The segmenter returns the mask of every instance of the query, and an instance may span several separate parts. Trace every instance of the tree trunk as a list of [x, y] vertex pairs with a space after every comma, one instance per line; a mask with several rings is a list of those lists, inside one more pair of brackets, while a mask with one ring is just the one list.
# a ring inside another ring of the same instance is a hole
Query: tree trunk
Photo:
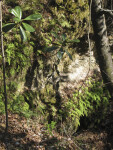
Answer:
[[105, 16], [99, 11], [101, 7], [101, 0], [92, 0], [91, 9], [91, 17], [94, 33], [95, 38], [95, 42], [97, 54], [99, 65], [101, 72], [103, 80], [107, 87], [112, 97], [113, 97], [113, 69], [112, 58], [110, 50], [108, 38], [107, 33], [105, 20]]

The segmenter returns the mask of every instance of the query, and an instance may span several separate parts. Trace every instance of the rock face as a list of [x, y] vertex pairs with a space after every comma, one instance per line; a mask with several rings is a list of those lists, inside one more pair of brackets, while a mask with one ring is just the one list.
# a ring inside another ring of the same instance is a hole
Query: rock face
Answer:
[[67, 55], [64, 55], [64, 57], [59, 64], [56, 57], [52, 58], [52, 60], [46, 60], [42, 58], [43, 59], [38, 60], [32, 64], [32, 66], [28, 69], [26, 77], [26, 82], [24, 87], [29, 90], [36, 91], [39, 93], [39, 98], [44, 99], [42, 100], [47, 99], [44, 101], [50, 101], [51, 99], [54, 104], [56, 101], [56, 94], [60, 96], [61, 98], [64, 97], [70, 97], [74, 90], [80, 87], [81, 86], [81, 82], [83, 82], [87, 79], [86, 78], [90, 77], [99, 72], [99, 68], [96, 62], [92, 51], [92, 53], [89, 57], [89, 54], [79, 55], [81, 54], [75, 53], [73, 55], [73, 61], [69, 59]]
[[69, 49], [68, 51], [69, 51], [73, 58], [73, 60], [69, 59], [69, 58], [65, 53], [63, 57], [59, 62], [57, 57], [56, 56], [50, 57], [47, 58], [42, 55], [40, 56], [31, 63], [31, 66], [28, 67], [26, 73], [24, 74], [25, 76], [25, 82], [23, 83], [19, 82], [18, 89], [18, 95], [22, 95], [24, 100], [26, 101], [29, 106], [29, 108], [35, 110], [34, 108], [37, 108], [37, 112], [40, 112], [46, 114], [45, 118], [45, 120], [47, 116], [49, 121], [53, 120], [58, 113], [60, 117], [60, 110], [64, 110], [66, 109], [62, 109], [64, 105], [72, 96], [75, 92], [75, 90], [80, 88], [86, 80], [87, 79], [95, 74], [97, 75], [100, 71], [99, 70], [98, 64], [96, 62], [95, 58], [92, 52], [90, 56], [86, 50], [83, 54], [80, 50], [88, 49], [86, 45], [79, 43], [82, 45], [78, 45], [78, 48]]
[[[84, 81], [95, 74], [99, 73], [100, 71], [98, 66], [93, 55], [91, 53], [91, 56], [87, 55], [83, 55], [81, 56], [78, 54], [77, 53], [75, 59], [71, 62], [70, 63], [68, 66], [68, 71], [65, 73], [60, 73], [64, 75], [63, 76], [67, 78], [63, 80], [63, 77], [60, 83], [60, 89], [62, 94], [62, 91], [64, 96], [65, 94], [66, 96], [67, 92], [66, 91], [68, 91], [68, 92], [71, 91], [70, 93], [71, 95], [73, 90], [74, 92], [74, 90], [79, 88], [82, 84], [82, 82], [86, 82]], [[65, 90], [66, 88], [66, 90], [65, 92], [64, 88]]]

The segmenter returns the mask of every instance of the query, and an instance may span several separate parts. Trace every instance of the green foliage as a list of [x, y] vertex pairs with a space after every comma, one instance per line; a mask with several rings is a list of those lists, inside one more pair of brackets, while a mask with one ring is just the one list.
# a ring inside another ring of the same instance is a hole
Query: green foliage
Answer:
[[27, 39], [27, 38], [26, 34], [24, 30], [20, 25], [20, 34], [23, 41], [26, 41]]
[[[8, 100], [8, 110], [9, 110], [15, 113], [23, 113], [21, 114], [28, 116], [29, 114], [28, 115], [29, 111], [30, 113], [29, 106], [24, 100], [24, 99], [23, 95], [16, 95], [17, 87], [17, 83], [13, 81], [11, 82], [7, 85], [7, 89], [8, 93], [7, 92]], [[0, 113], [4, 113], [5, 109], [3, 98], [4, 98], [3, 93], [4, 92], [0, 93], [0, 101], [1, 99], [0, 104]], [[3, 87], [2, 88], [1, 86], [0, 91], [3, 91]]]
[[25, 20], [38, 20], [42, 18], [41, 14], [33, 14], [29, 16], [24, 19]]
[[[4, 40], [6, 60], [6, 67], [7, 79], [8, 87], [7, 85], [8, 95], [8, 109], [14, 112], [20, 113], [27, 117], [34, 115], [34, 112], [29, 109], [29, 105], [25, 102], [24, 95], [30, 103], [37, 105], [36, 111], [47, 119], [48, 115], [52, 115], [54, 119], [58, 120], [63, 118], [67, 118], [68, 130], [71, 123], [73, 130], [75, 125], [76, 130], [80, 124], [80, 118], [86, 116], [91, 119], [93, 115], [101, 110], [101, 117], [95, 118], [94, 122], [99, 122], [106, 112], [109, 101], [109, 94], [102, 85], [102, 83], [92, 81], [88, 82], [87, 87], [83, 88], [79, 92], [77, 91], [73, 94], [73, 98], [68, 100], [67, 104], [65, 100], [60, 103], [62, 104], [64, 101], [65, 105], [61, 110], [57, 110], [56, 106], [55, 91], [52, 85], [47, 83], [44, 88], [36, 90], [36, 92], [29, 91], [27, 92], [20, 88], [20, 92], [18, 85], [22, 80], [25, 84], [25, 75], [28, 68], [34, 61], [34, 57], [37, 61], [40, 67], [35, 70], [37, 74], [35, 74], [33, 78], [35, 78], [35, 75], [38, 76], [38, 84], [44, 81], [39, 79], [41, 75], [45, 82], [44, 74], [47, 75], [43, 58], [45, 61], [45, 57], [42, 57], [42, 55], [47, 56], [51, 53], [56, 53], [59, 60], [63, 58], [65, 52], [72, 61], [72, 48], [75, 53], [75, 47], [78, 42], [80, 42], [78, 39], [86, 33], [88, 24], [87, 24], [89, 12], [88, 9], [88, 0], [81, 1], [81, 0], [76, 1], [64, 0], [57, 0], [53, 7], [50, 2], [44, 1], [38, 2], [37, 0], [29, 1], [31, 0], [25, 1], [17, 0], [15, 4], [15, 0], [13, 3], [16, 7], [10, 11], [14, 15], [13, 22], [15, 23], [9, 23], [4, 25], [3, 30], [4, 32], [8, 32], [4, 34], [5, 40]], [[4, 112], [3, 91], [2, 83], [0, 89], [1, 92], [0, 95], [0, 112]], [[57, 123], [53, 121], [49, 124], [47, 124], [48, 131], [51, 135]], [[10, 16], [8, 13], [7, 16], [4, 16], [4, 22], [12, 22], [12, 19], [9, 20]], [[21, 36], [24, 41], [29, 40], [29, 43], [21, 43], [21, 39], [19, 33], [21, 30]], [[30, 32], [33, 32], [36, 31], [31, 38], [30, 36]], [[35, 24], [31, 22], [29, 26], [28, 22], [34, 20], [35, 20]], [[21, 1], [21, 8], [16, 4]], [[17, 34], [13, 34], [7, 31], [11, 30]], [[5, 3], [12, 3], [13, 0], [9, 0]], [[68, 62], [64, 62], [66, 68]], [[43, 13], [43, 19], [41, 14], [39, 13]], [[51, 59], [49, 63], [53, 63]], [[23, 15], [25, 18], [21, 19]], [[45, 47], [44, 52], [42, 49]], [[38, 75], [38, 71], [41, 72]], [[51, 71], [50, 65], [49, 70]], [[46, 7], [46, 2], [47, 2], [47, 7]], [[22, 9], [24, 11], [22, 14]], [[33, 13], [33, 15], [29, 14]], [[19, 28], [15, 27], [21, 27]]]
[[[0, 109], [0, 113], [3, 113], [4, 115], [5, 111], [5, 106], [3, 101], [0, 101]], [[1, 100], [2, 96], [1, 94], [0, 96], [0, 100]]]
[[106, 114], [108, 103], [109, 105], [109, 100], [110, 96], [107, 90], [103, 87], [103, 83], [101, 82], [96, 82], [91, 80], [91, 81], [89, 80], [86, 87], [82, 88], [81, 91], [76, 91], [73, 95], [72, 99], [68, 99], [70, 100], [66, 103], [66, 109], [68, 113], [68, 119], [70, 118], [72, 122], [74, 122], [76, 130], [80, 124], [80, 118], [84, 116], [88, 117], [90, 121], [90, 118], [91, 120], [93, 114], [101, 113], [100, 114], [100, 115], [92, 120], [95, 125], [96, 121], [98, 124], [105, 116], [105, 112]]
[[24, 27], [26, 30], [27, 31], [32, 32], [36, 31], [35, 30], [33, 27], [26, 23], [22, 23]]
[[24, 101], [24, 97], [21, 95], [16, 96], [18, 97], [15, 96], [14, 100], [13, 98], [13, 103], [11, 105], [12, 111], [20, 113], [18, 112], [27, 111], [29, 110], [29, 105]]
[[3, 26], [3, 32], [7, 32], [11, 30], [16, 24], [14, 23], [9, 23]]
[[16, 35], [14, 39], [15, 39], [15, 42], [12, 43], [11, 41], [10, 44], [6, 45], [6, 50], [5, 52], [7, 65], [6, 66], [6, 72], [8, 77], [12, 77], [11, 76], [13, 77], [20, 73], [26, 69], [25, 67], [29, 65], [30, 65], [30, 60], [32, 56], [33, 50], [33, 46], [30, 44], [26, 44], [28, 45], [24, 44], [18, 43], [18, 40], [15, 38], [18, 38], [18, 35]]
[[[38, 69], [42, 71], [45, 67], [42, 58], [43, 51], [42, 50], [43, 47], [46, 47], [45, 52], [50, 52], [52, 53], [57, 52], [58, 59], [61, 59], [64, 55], [65, 52], [71, 60], [72, 58], [72, 54], [69, 48], [75, 44], [79, 42], [78, 38], [82, 36], [86, 30], [87, 26], [88, 9], [87, 8], [87, 1], [73, 2], [69, 0], [65, 1], [61, 0], [56, 2], [54, 6], [46, 1], [39, 1], [35, 0], [31, 1], [30, 0], [26, 1], [19, 0], [15, 1], [9, 0], [4, 2], [10, 7], [15, 6], [15, 8], [10, 10], [10, 11], [14, 16], [13, 20], [8, 12], [4, 17], [4, 22], [15, 22], [13, 23], [7, 24], [2, 28], [6, 32], [12, 29], [12, 31], [17, 34], [12, 34], [12, 32], [5, 33], [4, 36], [5, 38], [4, 43], [6, 51], [5, 50], [6, 60], [6, 68], [8, 87], [8, 91], [9, 103], [8, 108], [13, 111], [22, 112], [24, 114], [29, 116], [29, 110], [28, 105], [25, 101], [23, 96], [21, 92], [18, 92], [18, 86], [16, 83], [21, 82], [21, 79], [25, 84], [25, 77], [26, 71], [31, 64], [34, 60], [34, 56], [38, 61], [39, 65]], [[46, 103], [50, 103], [50, 109], [51, 113], [55, 118], [57, 111], [55, 106], [52, 106], [56, 103], [55, 96], [55, 91], [51, 88], [51, 84], [48, 84], [41, 92], [40, 96]], [[39, 99], [35, 97], [33, 92], [31, 93], [24, 93], [26, 91], [22, 91], [29, 101], [33, 102], [38, 103], [37, 109], [41, 114], [46, 115], [48, 110], [46, 106]], [[31, 42], [27, 43], [21, 43], [21, 39], [19, 33], [21, 30], [21, 37], [25, 40], [27, 39]], [[35, 32], [31, 38], [29, 32], [33, 32], [35, 27], [36, 34]], [[16, 82], [11, 85], [9, 84], [10, 80], [12, 83], [13, 79]], [[35, 24], [31, 22], [30, 20], [35, 20]], [[46, 3], [49, 10], [45, 9]], [[21, 8], [15, 5], [20, 5], [21, 3]], [[41, 20], [42, 15], [40, 13], [44, 14]], [[21, 19], [23, 15], [24, 19]], [[86, 20], [84, 26], [84, 20]], [[19, 27], [20, 25], [20, 29], [15, 27]], [[45, 69], [43, 73], [45, 75]], [[37, 82], [42, 82], [42, 80], [41, 80]], [[37, 95], [37, 89], [36, 91], [36, 97]], [[33, 15], [29, 14], [33, 13]], [[30, 22], [30, 26], [28, 23]], [[19, 107], [21, 110], [19, 111]], [[14, 89], [16, 90], [11, 90]], [[22, 103], [22, 108], [21, 106]], [[62, 114], [63, 116], [63, 111]]]
[[66, 44], [69, 43], [77, 43], [81, 41], [77, 39], [69, 40], [66, 35], [67, 34], [61, 34], [59, 37], [57, 33], [53, 32], [51, 33], [54, 38], [55, 38], [54, 41], [53, 45], [57, 45], [58, 46], [47, 47], [45, 48], [45, 52], [51, 52], [57, 50], [57, 56], [59, 60], [61, 60], [65, 52], [67, 55], [68, 55], [71, 60], [72, 60], [72, 56], [66, 49]]
[[52, 136], [53, 135], [53, 131], [56, 127], [56, 122], [52, 121], [51, 122], [50, 124], [46, 124], [47, 129], [48, 133]]
[[[21, 6], [16, 6], [15, 8], [10, 10], [10, 13], [14, 15], [15, 17], [13, 20], [16, 22], [14, 23], [10, 23], [6, 24], [3, 26], [3, 30], [4, 32], [8, 32], [9, 30], [13, 29], [16, 24], [17, 28], [19, 25], [20, 29], [20, 32], [22, 40], [25, 41], [27, 40], [26, 32], [24, 31], [25, 28], [25, 30], [30, 32], [34, 32], [35, 30], [32, 26], [22, 21], [27, 20], [37, 20], [41, 19], [42, 15], [41, 17], [41, 14], [33, 14], [29, 16], [24, 19], [22, 19], [22, 11], [20, 7]], [[24, 26], [24, 29], [23, 28]]]
[[22, 11], [20, 7], [18, 6], [16, 6], [15, 9], [11, 9], [10, 12], [11, 13], [15, 16], [21, 20], [22, 16]]

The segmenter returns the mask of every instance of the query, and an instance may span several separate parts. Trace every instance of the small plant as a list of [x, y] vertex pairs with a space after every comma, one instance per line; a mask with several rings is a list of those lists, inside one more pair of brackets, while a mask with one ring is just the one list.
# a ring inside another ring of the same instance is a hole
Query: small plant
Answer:
[[65, 52], [67, 55], [68, 55], [71, 60], [72, 60], [72, 55], [67, 51], [66, 47], [65, 47], [67, 43], [77, 43], [81, 41], [77, 39], [69, 40], [66, 35], [67, 34], [62, 34], [60, 37], [57, 33], [53, 32], [51, 33], [52, 35], [56, 40], [53, 44], [54, 45], [56, 45], [51, 47], [46, 47], [45, 50], [45, 52], [51, 52], [55, 50], [57, 50], [57, 56], [59, 60], [61, 60]]
[[3, 31], [6, 32], [10, 31], [12, 29], [16, 26], [17, 28], [19, 27], [22, 40], [25, 41], [27, 40], [27, 36], [26, 35], [25, 30], [30, 32], [34, 32], [35, 30], [32, 26], [25, 22], [26, 21], [38, 20], [42, 18], [42, 17], [40, 13], [36, 14], [33, 14], [23, 19], [22, 18], [22, 11], [20, 6], [16, 6], [15, 8], [10, 10], [10, 13], [14, 15], [15, 17], [13, 19], [14, 23], [9, 23], [4, 25], [3, 27]]
[[52, 121], [51, 122], [51, 123], [46, 125], [48, 133], [52, 136], [53, 134], [53, 130], [54, 130], [56, 126], [56, 122]]

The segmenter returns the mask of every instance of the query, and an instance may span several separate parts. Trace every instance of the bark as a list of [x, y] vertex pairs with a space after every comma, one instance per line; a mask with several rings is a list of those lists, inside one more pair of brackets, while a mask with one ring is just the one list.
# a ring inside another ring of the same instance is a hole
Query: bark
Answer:
[[101, 0], [92, 0], [91, 11], [91, 17], [94, 33], [95, 38], [95, 42], [97, 54], [99, 65], [103, 79], [104, 83], [106, 84], [109, 91], [112, 97], [113, 97], [113, 69], [112, 58], [110, 50], [106, 27], [105, 18], [104, 14], [100, 13], [101, 5]]

